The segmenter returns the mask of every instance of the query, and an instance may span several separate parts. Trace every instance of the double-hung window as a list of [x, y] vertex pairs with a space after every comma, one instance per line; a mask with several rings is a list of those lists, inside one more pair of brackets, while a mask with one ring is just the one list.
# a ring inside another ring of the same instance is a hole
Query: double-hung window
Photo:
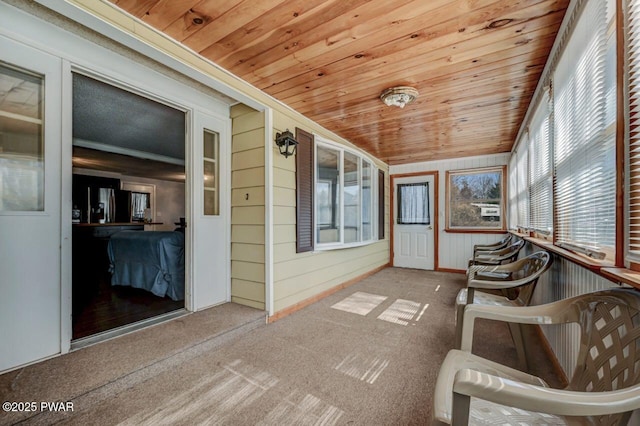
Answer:
[[329, 248], [361, 244], [374, 241], [377, 227], [373, 226], [376, 222], [377, 191], [375, 187], [376, 182], [373, 178], [377, 173], [373, 163], [366, 157], [354, 151], [348, 150], [341, 146], [316, 140], [315, 195], [315, 248]]
[[553, 228], [552, 194], [553, 190], [553, 173], [551, 135], [551, 99], [549, 95], [549, 88], [543, 92], [541, 99], [536, 108], [529, 126], [529, 178], [530, 200], [530, 227], [533, 232], [546, 238], [551, 236]]
[[515, 155], [516, 159], [517, 203], [517, 226], [520, 231], [527, 232], [529, 228], [529, 197], [528, 174], [528, 154], [527, 143], [528, 136], [526, 133], [525, 135], [518, 145]]
[[604, 255], [609, 259], [615, 259], [616, 185], [615, 131], [616, 115], [615, 4], [611, 1], [588, 1], [564, 49], [553, 74], [554, 142], [554, 156], [556, 172], [555, 192], [556, 224], [556, 242], [564, 247], [585, 249], [590, 253]]
[[510, 158], [509, 165], [509, 179], [508, 183], [509, 199], [509, 205], [508, 203], [509, 212], [508, 229], [516, 231], [518, 227], [517, 225], [518, 219], [518, 207], [517, 202], [518, 196], [517, 173], [517, 158], [514, 151]]

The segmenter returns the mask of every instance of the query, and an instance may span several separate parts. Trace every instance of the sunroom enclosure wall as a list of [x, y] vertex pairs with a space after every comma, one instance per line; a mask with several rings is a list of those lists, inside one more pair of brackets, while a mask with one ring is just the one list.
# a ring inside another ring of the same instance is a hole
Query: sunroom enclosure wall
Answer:
[[[474, 244], [486, 244], [494, 242], [502, 238], [500, 234], [490, 233], [453, 233], [445, 231], [446, 217], [446, 172], [464, 169], [473, 169], [506, 165], [510, 154], [497, 154], [436, 161], [390, 166], [390, 175], [396, 175], [438, 171], [439, 181], [438, 192], [439, 196], [438, 205], [439, 210], [438, 215], [439, 220], [438, 239], [438, 269], [465, 271], [470, 257], [471, 259]], [[508, 202], [504, 198], [503, 203]]]

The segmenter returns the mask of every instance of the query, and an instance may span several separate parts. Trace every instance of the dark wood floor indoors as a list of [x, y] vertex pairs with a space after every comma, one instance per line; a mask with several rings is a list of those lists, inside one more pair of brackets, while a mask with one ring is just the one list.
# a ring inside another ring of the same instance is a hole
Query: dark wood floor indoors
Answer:
[[72, 299], [73, 313], [72, 317], [73, 329], [72, 337], [74, 340], [86, 337], [109, 330], [180, 309], [184, 307], [184, 301], [174, 301], [167, 297], [158, 297], [149, 292], [131, 287], [110, 286], [110, 273], [103, 269], [94, 273], [91, 277], [85, 276], [81, 283], [74, 280], [73, 301]]

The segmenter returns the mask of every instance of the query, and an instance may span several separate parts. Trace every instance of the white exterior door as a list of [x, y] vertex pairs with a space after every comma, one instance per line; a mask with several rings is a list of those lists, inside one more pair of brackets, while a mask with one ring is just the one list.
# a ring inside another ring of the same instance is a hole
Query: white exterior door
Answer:
[[394, 179], [394, 257], [393, 262], [394, 266], [430, 270], [434, 270], [434, 202], [433, 195], [435, 190], [433, 176], [417, 176]]
[[189, 256], [192, 260], [193, 282], [190, 309], [198, 310], [214, 305], [230, 301], [230, 207], [229, 196], [230, 178], [229, 174], [230, 166], [229, 156], [230, 140], [229, 121], [196, 111], [191, 155], [192, 165], [190, 172], [192, 201], [191, 223], [187, 223], [187, 232], [192, 242]]
[[61, 252], [60, 248], [61, 228], [60, 206], [61, 194], [61, 162], [60, 158], [61, 138], [61, 60], [45, 53], [0, 36], [0, 50], [2, 54], [0, 65], [0, 334], [2, 341], [0, 345], [0, 371], [50, 356], [61, 352]]

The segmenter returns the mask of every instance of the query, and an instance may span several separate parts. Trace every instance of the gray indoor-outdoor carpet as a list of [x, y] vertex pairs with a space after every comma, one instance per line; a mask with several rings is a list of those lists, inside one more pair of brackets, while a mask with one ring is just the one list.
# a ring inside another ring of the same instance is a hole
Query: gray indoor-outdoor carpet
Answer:
[[[283, 425], [428, 425], [431, 414], [432, 392], [441, 362], [454, 342], [454, 297], [465, 282], [465, 275], [394, 268], [388, 268], [270, 325], [253, 326], [220, 340], [208, 337], [202, 323], [211, 324], [235, 312], [229, 306], [191, 315], [29, 367], [0, 376], [1, 400], [72, 401], [73, 413], [0, 414], [0, 424], [9, 424], [22, 420], [27, 424], [100, 424], [148, 425], [169, 424]], [[479, 321], [473, 352], [514, 367], [518, 361], [505, 324]], [[551, 383], [559, 382], [537, 341], [529, 344], [534, 365], [533, 373], [541, 375]], [[136, 342], [147, 345], [144, 351], [136, 351]], [[190, 344], [186, 342], [191, 334], [195, 335]]]

